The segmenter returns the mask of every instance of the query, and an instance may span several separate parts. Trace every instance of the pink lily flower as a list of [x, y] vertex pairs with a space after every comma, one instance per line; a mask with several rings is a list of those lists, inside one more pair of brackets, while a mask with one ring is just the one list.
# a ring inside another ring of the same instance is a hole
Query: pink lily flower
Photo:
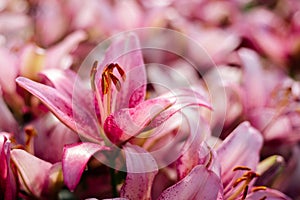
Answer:
[[[223, 141], [221, 145], [217, 147], [215, 151], [205, 144], [199, 145], [192, 145], [187, 154], [183, 154], [177, 166], [179, 181], [162, 192], [157, 199], [185, 199], [189, 200], [198, 199], [218, 200], [223, 199], [269, 199], [273, 200], [284, 199], [289, 200], [291, 199], [278, 191], [261, 186], [253, 186], [255, 180], [259, 175], [255, 172], [259, 161], [259, 152], [262, 146], [262, 139], [261, 135], [258, 131], [251, 127], [249, 123], [247, 122], [241, 124]], [[144, 183], [152, 179], [153, 174], [136, 175], [135, 173], [126, 175], [129, 177], [125, 182], [126, 195], [121, 195], [121, 198], [132, 199], [151, 199], [151, 197], [143, 195], [152, 190], [150, 186], [147, 191], [136, 191], [132, 188], [138, 189]], [[138, 162], [138, 157], [133, 160], [129, 160], [126, 164], [132, 167], [135, 166], [132, 162]], [[151, 161], [152, 157], [146, 157], [148, 160], [139, 163], [146, 163]], [[137, 166], [135, 171], [143, 167]], [[155, 162], [151, 167], [155, 168]], [[148, 169], [152, 165], [147, 165]]]
[[18, 196], [25, 199], [38, 198], [42, 198], [49, 199], [54, 198], [62, 187], [62, 181], [61, 172], [62, 170], [61, 163], [52, 164], [36, 157], [22, 149], [16, 149], [22, 146], [15, 144], [15, 140], [12, 134], [4, 132], [0, 132], [0, 170], [0, 195], [1, 199], [13, 200]]
[[91, 156], [97, 152], [111, 151], [114, 145], [125, 148], [129, 148], [127, 144], [132, 139], [141, 134], [145, 128], [154, 128], [160, 125], [184, 107], [192, 105], [204, 106], [210, 109], [210, 105], [202, 95], [188, 89], [174, 90], [173, 93], [167, 93], [153, 99], [144, 100], [146, 92], [146, 75], [143, 60], [138, 41], [135, 35], [131, 34], [114, 42], [109, 48], [101, 64], [94, 63], [91, 73], [91, 90], [85, 89], [83, 82], [76, 86], [78, 90], [71, 91], [77, 78], [78, 78], [74, 72], [53, 70], [48, 71], [49, 74], [45, 73], [51, 86], [41, 84], [22, 77], [17, 78], [17, 83], [26, 89], [41, 100], [50, 110], [59, 119], [70, 128], [79, 134], [81, 138], [87, 142], [66, 146], [63, 155], [63, 165], [64, 181], [70, 190], [74, 190], [79, 181], [85, 167]]
[[24, 192], [19, 195], [26, 199], [35, 198], [50, 199], [55, 197], [62, 186], [62, 179], [61, 172], [62, 170], [61, 163], [57, 163], [53, 164], [40, 159], [25, 151], [20, 149], [12, 149], [11, 152], [11, 158], [16, 169], [19, 182], [19, 189]]

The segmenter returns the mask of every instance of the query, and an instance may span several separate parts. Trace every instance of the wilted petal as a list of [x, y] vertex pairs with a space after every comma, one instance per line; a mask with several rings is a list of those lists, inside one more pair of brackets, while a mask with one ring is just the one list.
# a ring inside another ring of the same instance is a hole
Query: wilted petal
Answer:
[[88, 143], [82, 143], [78, 144], [66, 145], [64, 149], [63, 156], [62, 166], [64, 178], [64, 181], [67, 186], [70, 190], [74, 190], [79, 182], [82, 174], [84, 170], [86, 167], [86, 165], [89, 160], [96, 152], [104, 150], [108, 150], [109, 148], [105, 146], [101, 143], [102, 144]]
[[233, 180], [234, 174], [233, 169], [238, 166], [246, 166], [254, 171], [255, 171], [259, 160], [259, 153], [263, 143], [263, 139], [261, 135], [257, 130], [250, 126], [250, 122], [243, 122], [224, 140], [217, 150], [217, 154], [221, 164], [221, 175], [224, 186], [225, 185], [229, 184], [230, 181]]
[[118, 93], [113, 87], [112, 90], [113, 92], [117, 92], [116, 97], [116, 101], [114, 110], [118, 110], [122, 108], [130, 108], [135, 106], [143, 101], [145, 97], [146, 91], [146, 74], [140, 46], [137, 36], [130, 34], [124, 36], [113, 42], [106, 52], [104, 59], [98, 68], [95, 80], [96, 85], [99, 86], [99, 91], [101, 91], [101, 82], [103, 70], [105, 67], [111, 63], [117, 63], [124, 71], [126, 75], [126, 80], [121, 82], [121, 89]]
[[267, 200], [291, 200], [291, 198], [290, 198], [284, 194], [277, 190], [269, 189], [268, 188], [265, 190], [261, 190], [253, 192], [246, 197], [246, 200], [254, 200], [263, 199], [265, 198]]
[[152, 185], [154, 178], [158, 171], [158, 168], [155, 159], [151, 156], [152, 155], [140, 147], [128, 144], [124, 148], [126, 158], [127, 174], [125, 182], [120, 191], [120, 196], [126, 198], [131, 199], [135, 199], [146, 200], [151, 199], [151, 191]]
[[40, 159], [30, 154], [23, 150], [17, 149], [15, 149], [11, 151], [11, 157], [13, 161], [17, 168], [20, 175], [21, 183], [24, 189], [26, 189], [25, 188], [29, 190], [28, 192], [32, 194], [36, 197], [40, 197], [43, 188], [48, 175], [48, 173], [51, 167], [51, 164]]
[[[58, 92], [55, 88], [35, 82], [23, 77], [16, 78], [16, 80], [19, 85], [24, 88], [37, 97], [51, 110], [54, 115], [66, 125], [73, 130], [82, 136], [82, 137], [97, 141], [101, 139], [98, 133], [97, 123], [95, 120], [95, 116], [87, 110], [85, 109], [89, 105], [76, 105], [80, 102], [73, 102], [69, 96], [62, 93]], [[76, 110], [76, 116], [73, 115]], [[70, 88], [71, 91], [74, 88]]]
[[192, 169], [190, 173], [183, 179], [174, 185], [165, 190], [160, 196], [157, 200], [166, 200], [183, 199], [187, 200], [202, 199], [212, 200], [217, 199], [218, 194], [222, 189], [221, 181], [219, 177], [213, 172], [209, 170], [204, 166], [198, 165]]

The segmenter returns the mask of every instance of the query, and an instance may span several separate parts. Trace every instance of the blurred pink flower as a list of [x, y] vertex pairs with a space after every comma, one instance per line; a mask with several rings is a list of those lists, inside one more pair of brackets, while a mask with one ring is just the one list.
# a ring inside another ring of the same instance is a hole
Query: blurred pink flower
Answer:
[[300, 87], [298, 82], [294, 81], [281, 72], [275, 69], [271, 70], [266, 70], [264, 69], [259, 57], [254, 51], [246, 49], [241, 49], [239, 53], [243, 69], [242, 95], [243, 101], [244, 113], [249, 121], [263, 133], [265, 140], [280, 140], [283, 142], [295, 142], [299, 140], [299, 136], [298, 132], [299, 128], [299, 124], [297, 120], [300, 116], [298, 112], [299, 106], [298, 100], [300, 92]]
[[1, 86], [0, 88], [0, 111], [2, 114], [2, 116], [0, 122], [0, 131], [6, 131], [12, 133], [17, 133], [18, 131], [18, 126], [17, 122], [7, 106], [2, 96]]

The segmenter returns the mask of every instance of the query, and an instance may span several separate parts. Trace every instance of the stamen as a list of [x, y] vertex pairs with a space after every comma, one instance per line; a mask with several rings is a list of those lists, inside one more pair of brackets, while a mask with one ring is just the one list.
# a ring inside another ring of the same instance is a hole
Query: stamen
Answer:
[[[234, 188], [236, 188], [239, 184], [243, 182], [243, 184], [239, 187], [238, 187], [236, 191], [227, 198], [230, 200], [231, 200], [235, 199], [242, 194], [242, 198], [243, 200], [247, 198], [246, 197], [248, 193], [249, 187], [249, 183], [255, 178], [260, 176], [260, 175], [252, 171], [251, 170], [249, 167], [243, 166], [238, 166], [234, 168], [233, 171], [236, 171], [241, 170], [246, 171], [241, 177], [235, 180], [232, 186]], [[259, 188], [262, 189], [263, 189], [263, 187]]]
[[243, 170], [248, 171], [252, 170], [248, 167], [244, 166], [238, 166], [234, 168], [233, 171]]
[[210, 147], [208, 147], [209, 151], [209, 159], [207, 165], [206, 163], [206, 168], [209, 168], [210, 164], [211, 165], [213, 158], [213, 156], [212, 151]]
[[268, 188], [265, 186], [255, 186], [252, 188], [252, 192], [256, 192], [261, 190], [265, 190]]
[[233, 183], [233, 187], [235, 187], [240, 183], [243, 181], [247, 180], [248, 178], [249, 177], [244, 177], [244, 176], [240, 178], [239, 178]]
[[93, 64], [90, 74], [91, 87], [94, 92], [95, 90], [95, 77], [97, 70], [98, 61], [95, 61]]
[[103, 94], [107, 94], [111, 86], [111, 83], [112, 81], [118, 91], [120, 91], [121, 87], [121, 83], [119, 79], [113, 74], [113, 70], [116, 68], [123, 81], [125, 81], [126, 77], [125, 71], [116, 63], [111, 63], [105, 67], [102, 74], [102, 92]]
[[246, 172], [245, 175], [246, 176], [250, 179], [252, 180], [252, 179], [260, 176], [260, 175], [252, 171], [248, 171], [250, 172]]
[[124, 70], [116, 63], [111, 63], [107, 65], [106, 65], [102, 73], [102, 77], [101, 84], [102, 94], [106, 96], [103, 98], [104, 102], [103, 101], [104, 107], [106, 109], [104, 112], [106, 117], [111, 113], [111, 109], [114, 109], [114, 107], [112, 107], [113, 103], [115, 100], [116, 99], [112, 97], [117, 93], [112, 93], [111, 87], [112, 83], [114, 84], [117, 91], [120, 91], [121, 89], [121, 83], [118, 77], [113, 73], [115, 68], [117, 70], [123, 81], [125, 81], [126, 75]]
[[121, 84], [119, 80], [115, 75], [111, 74], [110, 73], [110, 77], [114, 84], [117, 90], [120, 91], [121, 87]]
[[124, 82], [126, 79], [126, 75], [123, 69], [117, 64], [115, 64], [115, 66], [121, 76]]
[[26, 151], [30, 152], [31, 153], [35, 152], [34, 151], [33, 139], [37, 134], [36, 130], [35, 128], [31, 126], [27, 126], [26, 128], [25, 126], [25, 132], [26, 136], [25, 143], [25, 147]]
[[102, 88], [102, 92], [103, 94], [107, 94], [109, 89], [110, 89], [110, 78], [108, 74], [107, 73], [103, 73], [102, 76], [101, 84]]
[[248, 193], [248, 188], [249, 186], [247, 184], [243, 192], [243, 197], [242, 198], [243, 200], [247, 198], [246, 197]]
[[25, 128], [25, 132], [27, 137], [26, 138], [25, 145], [28, 146], [33, 137], [37, 135], [36, 131], [32, 126], [28, 126], [26, 127]]

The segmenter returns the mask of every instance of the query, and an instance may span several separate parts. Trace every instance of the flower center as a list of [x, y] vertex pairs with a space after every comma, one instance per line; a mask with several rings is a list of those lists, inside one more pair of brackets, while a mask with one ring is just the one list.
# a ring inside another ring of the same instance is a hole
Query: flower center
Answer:
[[[244, 200], [248, 194], [249, 184], [253, 179], [259, 177], [260, 175], [253, 171], [249, 168], [245, 166], [238, 166], [234, 168], [233, 171], [245, 171], [245, 173], [239, 178], [235, 180], [232, 186], [234, 188], [238, 188], [228, 199], [228, 200], [232, 200], [237, 199], [242, 193], [242, 198], [240, 199]], [[251, 190], [254, 192], [260, 190], [264, 190], [267, 188], [263, 186], [257, 186], [259, 187], [255, 187]]]
[[[115, 63], [111, 63], [105, 66], [101, 75], [101, 92], [103, 96], [101, 98], [100, 92], [97, 87], [98, 83], [95, 82], [95, 78], [97, 71], [98, 63], [99, 62], [95, 61], [92, 68], [90, 76], [91, 78], [91, 86], [93, 91], [95, 91], [99, 109], [101, 114], [100, 113], [101, 119], [99, 120], [103, 123], [106, 118], [106, 117], [110, 115], [111, 111], [114, 107], [115, 102], [116, 98], [112, 97], [112, 95], [116, 95], [116, 93], [112, 94], [112, 85], [115, 85], [116, 90], [120, 92], [121, 86], [121, 82], [119, 78], [117, 77], [121, 77], [121, 78], [124, 82], [126, 78], [126, 76], [125, 72], [119, 64]], [[115, 68], [118, 72], [119, 76], [116, 76], [114, 73]]]
[[108, 65], [107, 64], [103, 71], [102, 76], [102, 83], [101, 81], [102, 88], [102, 92], [103, 94], [107, 94], [110, 91], [111, 87], [111, 83], [113, 83], [118, 91], [120, 91], [121, 87], [121, 85], [120, 81], [113, 73], [114, 69], [118, 69], [117, 70], [123, 81], [125, 81], [126, 77], [124, 70], [116, 63], [112, 63]]

